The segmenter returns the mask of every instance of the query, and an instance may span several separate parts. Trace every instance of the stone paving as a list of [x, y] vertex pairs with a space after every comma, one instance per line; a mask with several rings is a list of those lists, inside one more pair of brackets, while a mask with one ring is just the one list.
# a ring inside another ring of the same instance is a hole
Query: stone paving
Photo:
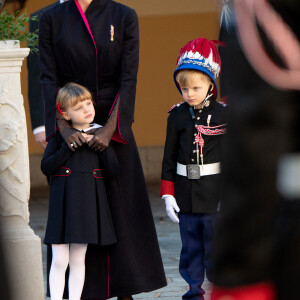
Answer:
[[[134, 300], [147, 299], [145, 300], [151, 299], [162, 298], [162, 300], [178, 300], [189, 288], [178, 272], [179, 257], [181, 245], [178, 225], [172, 222], [166, 215], [164, 207], [164, 203], [159, 196], [159, 184], [150, 184], [148, 188], [151, 204], [161, 252], [168, 284], [166, 287], [149, 293], [145, 293], [134, 295]], [[43, 241], [47, 217], [48, 203], [48, 190], [42, 189], [31, 191], [31, 197], [29, 202], [30, 212], [30, 226]], [[46, 247], [42, 244], [43, 265], [44, 277], [44, 285], [46, 288]], [[204, 288], [206, 291], [206, 300], [210, 300], [211, 287], [209, 281], [204, 281]], [[44, 298], [49, 300], [50, 298]], [[111, 299], [116, 300], [116, 298]]]

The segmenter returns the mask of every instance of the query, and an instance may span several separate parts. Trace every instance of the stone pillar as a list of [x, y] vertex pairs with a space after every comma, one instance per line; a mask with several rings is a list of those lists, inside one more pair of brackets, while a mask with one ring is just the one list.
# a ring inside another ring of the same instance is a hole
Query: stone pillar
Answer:
[[6, 259], [13, 300], [40, 300], [44, 299], [41, 247], [41, 242], [39, 237], [35, 235], [33, 231], [29, 226], [29, 215], [28, 204], [30, 188], [28, 146], [25, 113], [21, 91], [20, 78], [21, 65], [24, 59], [29, 53], [29, 48], [20, 48], [19, 44], [14, 41], [0, 41], [0, 217], [4, 250], [6, 254]]

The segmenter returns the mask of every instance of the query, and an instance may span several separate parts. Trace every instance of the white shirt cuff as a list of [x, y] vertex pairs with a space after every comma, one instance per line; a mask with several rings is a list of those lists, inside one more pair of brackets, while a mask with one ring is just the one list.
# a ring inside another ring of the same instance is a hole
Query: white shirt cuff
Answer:
[[40, 126], [33, 129], [33, 134], [35, 135], [41, 132], [45, 132], [45, 126]]

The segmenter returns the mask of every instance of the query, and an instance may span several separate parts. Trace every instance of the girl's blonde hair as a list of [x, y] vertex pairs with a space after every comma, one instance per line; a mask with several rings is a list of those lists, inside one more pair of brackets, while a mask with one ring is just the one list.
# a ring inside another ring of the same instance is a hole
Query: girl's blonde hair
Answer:
[[66, 111], [67, 107], [76, 105], [78, 103], [88, 99], [92, 99], [92, 96], [90, 91], [86, 88], [78, 84], [72, 82], [67, 84], [63, 87], [59, 89], [56, 100], [56, 104], [58, 104], [61, 110], [62, 111]]
[[180, 70], [176, 75], [176, 80], [179, 84], [181, 86], [186, 85], [190, 78], [195, 77], [201, 77], [199, 78], [209, 81], [207, 82], [211, 82], [211, 78], [209, 76], [202, 72], [197, 70], [189, 69], [183, 69], [185, 70]]

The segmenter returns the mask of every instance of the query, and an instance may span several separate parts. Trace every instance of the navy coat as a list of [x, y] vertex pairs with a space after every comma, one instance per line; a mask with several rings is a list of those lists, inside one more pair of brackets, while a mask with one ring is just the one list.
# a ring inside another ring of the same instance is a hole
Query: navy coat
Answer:
[[[138, 62], [139, 44], [137, 15], [134, 10], [111, 0], [93, 0], [83, 17], [74, 0], [70, 0], [45, 11], [40, 20], [40, 62], [42, 73], [41, 80], [45, 105], [45, 119], [46, 131], [48, 138], [55, 134], [56, 130], [55, 113], [55, 99], [58, 88], [71, 81], [84, 85], [92, 91], [96, 105], [95, 123], [105, 125], [116, 98], [120, 91], [120, 99], [117, 134], [115, 138], [118, 142], [112, 141], [111, 146], [115, 149], [121, 168], [116, 178], [110, 179], [105, 183], [118, 243], [102, 253], [96, 249], [88, 248], [87, 258], [92, 257], [93, 270], [92, 274], [87, 274], [82, 299], [100, 299], [124, 295], [129, 295], [149, 291], [163, 287], [166, 282], [150, 205], [147, 192], [140, 160], [131, 127], [133, 120]], [[84, 20], [86, 16], [91, 32], [87, 28]], [[110, 276], [108, 286], [106, 278], [108, 268]]]
[[90, 148], [85, 144], [74, 152], [69, 149], [58, 133], [50, 139], [42, 159], [41, 168], [44, 174], [50, 177], [50, 189], [48, 219], [44, 242], [47, 244], [66, 244], [75, 243], [105, 245], [110, 245], [116, 243], [116, 238], [113, 224], [107, 199], [104, 183], [105, 177], [110, 175], [116, 168], [117, 162], [113, 150], [109, 147], [104, 151], [99, 153]]

